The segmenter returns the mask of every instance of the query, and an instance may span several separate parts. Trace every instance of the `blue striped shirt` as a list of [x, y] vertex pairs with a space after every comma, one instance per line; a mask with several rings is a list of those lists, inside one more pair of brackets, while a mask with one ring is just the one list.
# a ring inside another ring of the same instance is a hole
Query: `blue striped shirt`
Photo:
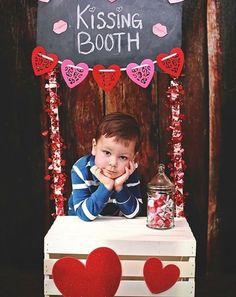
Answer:
[[117, 192], [114, 190], [110, 191], [91, 173], [90, 168], [95, 165], [95, 158], [92, 154], [81, 157], [73, 166], [71, 172], [72, 192], [68, 201], [68, 215], [79, 216], [82, 220], [91, 221], [100, 215], [123, 215], [128, 218], [133, 218], [139, 214], [142, 205], [142, 201], [140, 191], [140, 181], [137, 169], [131, 174], [128, 180], [124, 183], [121, 191]]

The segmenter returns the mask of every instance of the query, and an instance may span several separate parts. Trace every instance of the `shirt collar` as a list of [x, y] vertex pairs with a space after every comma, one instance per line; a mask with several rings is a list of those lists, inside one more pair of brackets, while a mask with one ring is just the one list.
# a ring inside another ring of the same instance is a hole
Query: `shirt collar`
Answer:
[[93, 167], [95, 164], [95, 156], [94, 155], [90, 155], [89, 159], [86, 165], [86, 167]]
[[[95, 156], [94, 155], [90, 155], [90, 158], [86, 166], [86, 167], [90, 167], [90, 168], [94, 166], [95, 164]], [[94, 181], [98, 182], [99, 181], [96, 177], [96, 176], [92, 174], [92, 177]]]

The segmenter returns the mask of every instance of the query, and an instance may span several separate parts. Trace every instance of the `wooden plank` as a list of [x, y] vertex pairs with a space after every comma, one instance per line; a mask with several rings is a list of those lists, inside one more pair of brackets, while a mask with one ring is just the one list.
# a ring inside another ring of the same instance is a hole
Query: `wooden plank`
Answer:
[[[96, 128], [102, 117], [104, 113], [103, 106], [103, 94], [97, 85], [92, 76], [90, 71], [88, 77], [80, 84], [76, 87], [69, 91], [67, 86], [63, 90], [63, 94], [65, 91], [63, 111], [64, 117], [62, 122], [65, 127], [66, 137], [66, 143], [69, 149], [68, 149], [66, 157], [71, 163], [76, 161], [78, 157], [88, 153], [90, 153], [92, 140], [95, 136]], [[74, 151], [73, 160], [71, 160], [70, 154], [70, 150]]]
[[[195, 284], [194, 280], [191, 280], [187, 281], [179, 281], [172, 287], [166, 291], [161, 293], [156, 294], [152, 294], [148, 289], [144, 281], [121, 281], [120, 285], [117, 291], [115, 296], [123, 296], [128, 297], [134, 296], [138, 297], [145, 296], [152, 297], [150, 296], [173, 297], [194, 297]], [[61, 296], [61, 295], [59, 291], [56, 287], [52, 279], [51, 279], [44, 281], [44, 294], [47, 295], [52, 296], [57, 295]]]
[[221, 124], [222, 86], [221, 82], [222, 76], [222, 42], [220, 32], [221, 26], [221, 9], [220, 4], [215, 1], [211, 0], [207, 2], [207, 16], [208, 14], [207, 23], [208, 47], [209, 96], [209, 186], [208, 209], [208, 239], [207, 258], [208, 270], [214, 271], [216, 268], [215, 258], [218, 257], [219, 245], [218, 233], [219, 231], [219, 220], [217, 220], [218, 192], [220, 166], [221, 150]]
[[[131, 260], [121, 260], [122, 272], [122, 277], [142, 277], [143, 279], [143, 268], [145, 261]], [[167, 265], [172, 264], [177, 265], [180, 270], [180, 278], [193, 278], [195, 275], [195, 258], [190, 258], [194, 261], [162, 261], [164, 267]], [[51, 275], [52, 273], [52, 268], [55, 263], [58, 259], [45, 259], [44, 262], [44, 275]], [[86, 259], [82, 259], [78, 258], [80, 262], [84, 263], [85, 266], [86, 264]], [[65, 257], [68, 255], [64, 255]]]

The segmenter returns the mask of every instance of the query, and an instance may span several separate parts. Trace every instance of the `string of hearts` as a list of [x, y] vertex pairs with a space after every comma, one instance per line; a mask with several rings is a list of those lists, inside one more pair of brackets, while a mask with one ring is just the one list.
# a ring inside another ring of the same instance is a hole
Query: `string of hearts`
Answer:
[[[54, 283], [59, 291], [65, 296], [76, 297], [80, 296], [89, 297], [94, 297], [115, 296], [121, 282], [122, 272], [121, 262], [115, 251], [107, 247], [100, 247], [93, 250], [88, 256], [85, 265], [77, 258], [68, 256], [61, 258], [55, 262], [52, 268], [52, 276]], [[167, 290], [175, 285], [180, 276], [180, 268], [174, 264], [169, 264], [164, 267], [162, 262], [159, 258], [151, 257], [144, 262], [143, 271], [144, 280], [149, 290], [153, 294], [158, 294]]]
[[106, 68], [102, 65], [98, 64], [93, 67], [93, 69], [88, 67], [87, 63], [79, 63], [76, 65], [69, 59], [65, 59], [63, 62], [59, 61], [57, 55], [52, 53], [48, 54], [42, 46], [37, 46], [32, 53], [32, 64], [35, 75], [38, 76], [53, 71], [59, 62], [61, 65], [61, 72], [65, 82], [69, 88], [73, 88], [80, 84], [87, 76], [91, 69], [94, 78], [98, 85], [106, 92], [110, 91], [118, 82], [122, 71], [126, 71], [129, 78], [135, 83], [143, 88], [147, 88], [153, 78], [154, 72], [154, 63], [157, 63], [160, 69], [171, 76], [171, 77], [178, 78], [181, 73], [184, 63], [184, 55], [181, 48], [173, 48], [169, 54], [159, 54], [154, 62], [150, 59], [144, 59], [140, 64], [132, 63], [128, 64], [126, 68], [121, 68], [117, 65], [113, 64]]

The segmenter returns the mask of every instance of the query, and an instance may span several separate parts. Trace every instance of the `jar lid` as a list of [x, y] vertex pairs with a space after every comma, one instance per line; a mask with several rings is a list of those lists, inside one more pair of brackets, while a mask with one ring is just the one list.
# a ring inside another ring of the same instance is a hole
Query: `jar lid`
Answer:
[[174, 189], [174, 185], [166, 175], [165, 172], [165, 165], [161, 163], [161, 164], [158, 165], [158, 171], [157, 173], [151, 180], [148, 184], [148, 189], [155, 190], [161, 190], [166, 189], [164, 190], [169, 190], [173, 191]]

